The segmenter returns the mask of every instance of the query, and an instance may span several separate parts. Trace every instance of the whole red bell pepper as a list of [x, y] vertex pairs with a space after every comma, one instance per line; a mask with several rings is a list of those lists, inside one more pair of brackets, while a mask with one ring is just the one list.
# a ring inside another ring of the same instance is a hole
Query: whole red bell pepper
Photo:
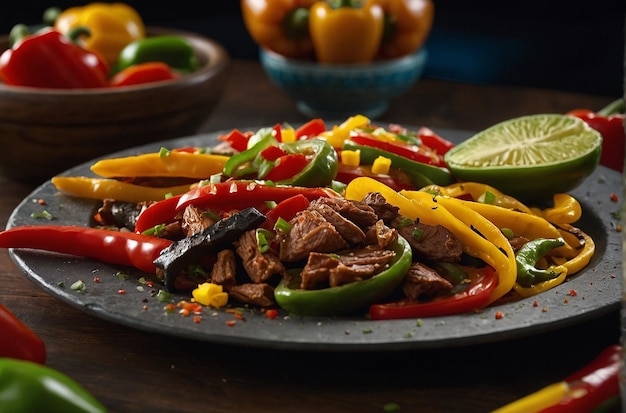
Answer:
[[11, 48], [4, 51], [0, 57], [0, 77], [7, 85], [62, 89], [89, 88], [98, 88], [107, 86], [108, 67], [100, 56], [84, 49], [74, 43], [67, 37], [52, 28], [43, 31], [28, 35], [19, 41]]
[[153, 262], [160, 254], [162, 250], [169, 246], [173, 241], [165, 239], [123, 231], [110, 230], [86, 227], [45, 225], [43, 226], [24, 226], [16, 227], [0, 232], [0, 248], [28, 248], [74, 255], [81, 257], [90, 258], [106, 263], [137, 268], [142, 271], [153, 274], [157, 271]]
[[45, 364], [46, 360], [46, 352], [45, 345], [42, 339], [38, 336], [27, 326], [2, 304], [0, 304], [0, 330], [2, 333], [2, 339], [0, 339], [0, 358], [14, 358], [33, 362], [41, 364]]
[[404, 300], [392, 303], [376, 304], [371, 305], [369, 311], [370, 318], [373, 320], [382, 320], [427, 317], [442, 316], [465, 313], [482, 308], [488, 304], [492, 292], [498, 284], [498, 277], [495, 271], [490, 267], [486, 267], [480, 273], [478, 277], [464, 290], [451, 296], [436, 298], [430, 301], [424, 302], [419, 302]]
[[624, 112], [625, 108], [623, 99], [618, 99], [597, 112], [587, 109], [578, 109], [570, 111], [567, 114], [584, 120], [588, 125], [602, 134], [603, 140], [603, 146], [600, 160], [600, 164], [623, 173], [625, 157], [626, 135], [624, 122], [625, 116]]

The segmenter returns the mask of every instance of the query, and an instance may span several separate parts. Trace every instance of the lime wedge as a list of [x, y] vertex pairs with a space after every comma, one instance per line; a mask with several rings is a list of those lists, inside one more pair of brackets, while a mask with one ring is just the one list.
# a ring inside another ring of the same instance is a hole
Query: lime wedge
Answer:
[[558, 114], [537, 114], [506, 120], [480, 132], [459, 144], [446, 153], [444, 159], [452, 174], [461, 181], [470, 181], [488, 184], [509, 195], [525, 201], [549, 200], [554, 193], [567, 192], [577, 187], [598, 165], [602, 147], [602, 136], [580, 119]]

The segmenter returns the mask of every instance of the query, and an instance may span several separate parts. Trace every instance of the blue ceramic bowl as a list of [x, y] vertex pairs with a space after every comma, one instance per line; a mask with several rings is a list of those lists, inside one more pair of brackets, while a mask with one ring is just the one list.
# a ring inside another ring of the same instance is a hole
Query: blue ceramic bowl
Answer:
[[270, 79], [297, 102], [298, 109], [307, 116], [333, 119], [344, 118], [357, 114], [361, 114], [374, 119], [386, 112], [391, 100], [406, 92], [422, 74], [427, 60], [427, 52], [423, 48], [413, 54], [392, 60], [378, 61], [365, 64], [343, 65], [328, 65], [310, 61], [290, 59], [265, 49], [260, 49], [260, 61]]

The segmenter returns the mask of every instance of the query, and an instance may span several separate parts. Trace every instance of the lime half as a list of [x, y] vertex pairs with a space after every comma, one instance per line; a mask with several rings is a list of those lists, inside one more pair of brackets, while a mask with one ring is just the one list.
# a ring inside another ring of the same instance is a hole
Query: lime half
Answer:
[[511, 119], [497, 124], [476, 134], [456, 146], [446, 153], [444, 159], [452, 174], [461, 181], [470, 181], [488, 184], [507, 194], [525, 201], [549, 200], [554, 193], [567, 192], [578, 186], [598, 165], [602, 147], [602, 136], [580, 119], [558, 114], [538, 114]]

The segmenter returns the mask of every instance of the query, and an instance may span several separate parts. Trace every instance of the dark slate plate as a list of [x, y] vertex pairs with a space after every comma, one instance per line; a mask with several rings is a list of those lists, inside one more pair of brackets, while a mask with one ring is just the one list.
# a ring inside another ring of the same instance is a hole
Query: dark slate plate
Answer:
[[[596, 254], [586, 269], [563, 284], [538, 296], [512, 303], [486, 309], [480, 313], [415, 320], [371, 321], [361, 317], [325, 318], [296, 317], [281, 313], [277, 319], [268, 319], [258, 311], [246, 310], [244, 320], [238, 320], [234, 326], [228, 326], [227, 322], [235, 319], [234, 314], [221, 310], [204, 310], [202, 322], [195, 323], [192, 317], [184, 317], [176, 313], [165, 314], [164, 305], [155, 296], [156, 287], [150, 288], [143, 279], [145, 275], [126, 268], [118, 268], [90, 260], [69, 256], [29, 250], [10, 250], [11, 257], [27, 277], [53, 296], [92, 315], [120, 324], [143, 330], [214, 343], [281, 349], [325, 351], [380, 351], [450, 347], [499, 341], [531, 335], [572, 325], [615, 311], [620, 307], [621, 287], [622, 236], [615, 228], [618, 219], [611, 214], [619, 210], [619, 204], [611, 200], [611, 193], [622, 194], [622, 175], [604, 167], [600, 167], [573, 193], [582, 204], [584, 217], [576, 224], [596, 241]], [[97, 202], [60, 195], [48, 181], [30, 194], [12, 213], [7, 226], [36, 225], [88, 225]], [[216, 142], [217, 132], [156, 143], [116, 153], [112, 157], [155, 151], [161, 147], [210, 146]], [[457, 142], [470, 136], [470, 132], [454, 130], [437, 130], [444, 136]], [[65, 175], [90, 175], [89, 162], [67, 171]], [[45, 209], [55, 217], [53, 221], [34, 219], [31, 215]], [[83, 280], [87, 287], [82, 293], [69, 288], [76, 280]], [[173, 303], [190, 297], [173, 295]], [[47, 204], [41, 205], [33, 200], [44, 199]], [[503, 312], [504, 318], [495, 317], [497, 312]]]

